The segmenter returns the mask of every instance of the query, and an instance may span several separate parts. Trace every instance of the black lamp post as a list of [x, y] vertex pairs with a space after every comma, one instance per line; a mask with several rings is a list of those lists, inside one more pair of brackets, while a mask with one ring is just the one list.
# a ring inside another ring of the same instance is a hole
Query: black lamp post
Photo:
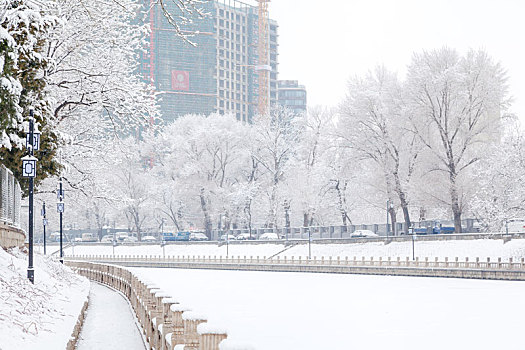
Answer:
[[41, 215], [43, 218], [43, 237], [44, 251], [44, 255], [46, 255], [46, 228], [47, 222], [46, 215], [45, 202], [44, 200], [41, 211]]
[[28, 154], [22, 158], [22, 176], [29, 178], [29, 230], [28, 234], [29, 246], [29, 261], [28, 265], [27, 276], [31, 283], [34, 283], [33, 249], [34, 240], [33, 223], [33, 203], [34, 179], [36, 176], [36, 168], [37, 158], [34, 157], [34, 149], [38, 150], [40, 142], [39, 137], [40, 133], [34, 131], [34, 111], [31, 107], [30, 112], [29, 125], [29, 133], [26, 138], [26, 147], [28, 151]]
[[415, 246], [416, 234], [417, 233], [413, 232], [412, 237], [412, 260], [415, 260]]
[[63, 221], [64, 203], [63, 201], [64, 197], [64, 193], [62, 179], [61, 177], [59, 181], [59, 186], [57, 192], [58, 203], [57, 204], [57, 212], [59, 213], [60, 237], [60, 262], [63, 263]]
[[309, 256], [308, 258], [311, 259], [311, 245], [312, 241], [311, 230], [309, 226], [308, 229], [308, 233], [309, 237], [308, 240]]

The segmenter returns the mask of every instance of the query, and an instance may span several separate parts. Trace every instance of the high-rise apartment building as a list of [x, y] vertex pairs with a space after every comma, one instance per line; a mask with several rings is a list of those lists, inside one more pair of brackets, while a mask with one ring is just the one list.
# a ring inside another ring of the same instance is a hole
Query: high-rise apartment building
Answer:
[[284, 106], [298, 114], [305, 113], [307, 108], [307, 95], [306, 91], [305, 86], [299, 85], [298, 81], [294, 80], [278, 80], [278, 101], [279, 105]]
[[[258, 52], [257, 47], [259, 30], [258, 25], [258, 7], [234, 0], [212, 0], [201, 5], [209, 15], [205, 18], [196, 20], [181, 27], [184, 31], [196, 33], [189, 38], [193, 45], [175, 35], [174, 29], [165, 17], [158, 5], [152, 7], [148, 20], [152, 29], [149, 39], [149, 49], [142, 55], [141, 72], [147, 80], [152, 82], [160, 94], [160, 103], [162, 116], [165, 121], [170, 121], [181, 115], [190, 113], [207, 114], [216, 111], [223, 113], [233, 113], [240, 120], [248, 121], [257, 113], [258, 90]], [[274, 20], [268, 20], [268, 31], [269, 60], [271, 68], [269, 83], [270, 104], [277, 104], [278, 50], [278, 25]], [[168, 9], [176, 19], [179, 10], [174, 7]]]

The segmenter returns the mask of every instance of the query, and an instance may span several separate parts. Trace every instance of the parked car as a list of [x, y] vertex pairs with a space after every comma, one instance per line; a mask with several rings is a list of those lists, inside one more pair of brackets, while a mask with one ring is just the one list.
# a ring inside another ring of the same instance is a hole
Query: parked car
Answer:
[[142, 242], [155, 242], [158, 240], [153, 236], [147, 235], [149, 236], [143, 236], [142, 238]]
[[259, 238], [259, 240], [278, 240], [280, 239], [278, 235], [277, 234], [272, 232], [262, 234]]
[[75, 237], [73, 240], [73, 242], [82, 242], [82, 238], [80, 237]]
[[453, 226], [449, 226], [437, 225], [433, 227], [428, 227], [414, 228], [413, 231], [414, 234], [424, 235], [425, 234], [451, 234], [455, 232], [455, 228]]
[[207, 241], [208, 239], [208, 237], [202, 232], [191, 232], [190, 235], [189, 240], [192, 241]]
[[105, 235], [101, 238], [101, 242], [109, 243], [107, 242], [113, 242], [113, 237], [114, 239], [113, 235]]
[[223, 234], [222, 236], [221, 234], [220, 241], [226, 241], [227, 237], [229, 241], [234, 240], [236, 239], [234, 235], [230, 234], [226, 235], [227, 234]]
[[507, 220], [507, 221], [503, 226], [501, 230], [503, 232], [507, 232], [507, 228], [509, 233], [525, 233], [525, 219], [524, 219], [515, 218]]
[[116, 231], [115, 236], [118, 242], [122, 242], [129, 236], [128, 232], [122, 231], [121, 232], [117, 232]]
[[92, 233], [83, 233], [82, 236], [82, 242], [98, 242], [98, 239], [96, 234]]
[[370, 230], [360, 229], [362, 230], [357, 230], [351, 233], [350, 236], [352, 238], [363, 238], [378, 237], [378, 235], [372, 231]]
[[256, 238], [255, 234], [252, 233], [250, 236], [250, 233], [240, 233], [242, 234], [238, 234], [235, 239], [238, 240], [255, 240]]
[[123, 242], [130, 243], [136, 242], [138, 241], [137, 237], [133, 236], [128, 236], [123, 239]]

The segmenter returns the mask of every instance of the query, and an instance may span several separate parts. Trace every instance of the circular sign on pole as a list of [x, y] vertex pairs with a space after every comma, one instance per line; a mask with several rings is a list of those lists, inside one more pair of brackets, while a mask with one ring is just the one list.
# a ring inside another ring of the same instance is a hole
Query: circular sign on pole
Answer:
[[57, 203], [57, 212], [59, 213], [63, 213], [64, 211], [64, 203]]
[[46, 226], [47, 226], [48, 221], [46, 220], [48, 219], [43, 219], [43, 225]]

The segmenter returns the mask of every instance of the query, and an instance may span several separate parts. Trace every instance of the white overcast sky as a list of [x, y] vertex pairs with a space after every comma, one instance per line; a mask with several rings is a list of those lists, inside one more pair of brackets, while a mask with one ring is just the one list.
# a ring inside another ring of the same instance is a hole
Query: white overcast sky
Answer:
[[297, 80], [307, 88], [309, 105], [337, 105], [344, 96], [348, 78], [356, 74], [361, 75], [378, 64], [383, 64], [403, 78], [413, 52], [445, 46], [457, 49], [462, 54], [470, 48], [484, 49], [508, 71], [510, 92], [515, 101], [510, 110], [525, 120], [525, 0], [309, 0], [271, 0], [270, 5], [270, 17], [279, 23], [279, 79]]

